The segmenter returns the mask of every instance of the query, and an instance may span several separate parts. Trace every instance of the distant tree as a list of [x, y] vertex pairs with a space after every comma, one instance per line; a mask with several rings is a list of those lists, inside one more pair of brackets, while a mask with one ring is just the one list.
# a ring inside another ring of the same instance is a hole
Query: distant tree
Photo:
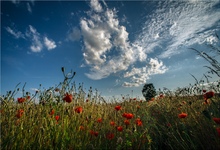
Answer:
[[156, 89], [155, 89], [153, 84], [151, 83], [147, 84], [145, 84], [142, 90], [142, 93], [146, 100], [147, 101], [151, 100], [152, 98], [156, 96]]

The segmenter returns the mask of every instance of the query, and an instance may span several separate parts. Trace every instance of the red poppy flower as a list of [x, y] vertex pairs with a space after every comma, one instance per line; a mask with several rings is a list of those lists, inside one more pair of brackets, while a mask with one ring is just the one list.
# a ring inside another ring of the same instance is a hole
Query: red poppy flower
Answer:
[[24, 98], [20, 97], [22, 98], [17, 98], [18, 102], [19, 103], [23, 103], [25, 100], [25, 98]]
[[121, 110], [121, 106], [119, 105], [117, 106], [115, 106], [115, 110], [117, 110], [117, 111]]
[[31, 97], [29, 95], [25, 97], [27, 98], [26, 99], [30, 100]]
[[17, 118], [21, 118], [24, 112], [24, 110], [23, 109], [19, 109], [17, 112], [16, 116]]
[[141, 119], [139, 118], [137, 118], [136, 121], [135, 121], [137, 126], [142, 126], [143, 124]]
[[208, 92], [203, 95], [205, 100], [206, 100], [213, 97], [214, 96], [214, 92], [212, 91], [210, 91]]
[[110, 124], [111, 126], [115, 126], [115, 122], [113, 121], [111, 121]]
[[79, 107], [75, 108], [75, 112], [80, 113], [82, 113], [83, 109], [80, 105]]
[[206, 93], [206, 90], [203, 90], [203, 93]]
[[182, 112], [182, 113], [177, 116], [180, 118], [186, 118], [187, 116], [187, 114]]
[[129, 125], [130, 124], [129, 120], [124, 120], [125, 125]]
[[102, 118], [98, 118], [97, 121], [98, 123], [102, 123]]
[[106, 136], [107, 139], [112, 140], [114, 138], [114, 134], [112, 133], [108, 133]]
[[96, 136], [97, 137], [98, 136], [98, 132], [92, 130], [91, 129], [90, 134]]
[[132, 119], [134, 116], [133, 114], [129, 113], [123, 113], [123, 115], [122, 116], [128, 119]]
[[84, 130], [85, 128], [81, 125], [79, 128], [79, 130]]
[[65, 101], [69, 103], [71, 103], [73, 98], [72, 94], [70, 94], [66, 93], [64, 98], [62, 99]]
[[50, 115], [52, 115], [56, 112], [55, 111], [54, 109], [51, 109]]
[[213, 118], [214, 121], [218, 124], [220, 124], [220, 118]]
[[216, 128], [219, 138], [220, 136], [220, 127], [218, 128]]
[[167, 127], [171, 127], [172, 126], [171, 123], [167, 123]]
[[133, 98], [133, 100], [136, 100], [136, 98]]
[[56, 121], [58, 121], [60, 117], [61, 116], [56, 115], [55, 117]]
[[123, 127], [122, 126], [118, 126], [117, 129], [119, 132], [123, 131]]

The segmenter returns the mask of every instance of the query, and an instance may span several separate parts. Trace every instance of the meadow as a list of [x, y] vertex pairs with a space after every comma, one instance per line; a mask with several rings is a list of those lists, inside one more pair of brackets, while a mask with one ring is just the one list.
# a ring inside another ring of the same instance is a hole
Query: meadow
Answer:
[[[36, 91], [36, 93], [31, 95], [28, 91], [25, 91], [25, 85], [20, 89], [18, 84], [13, 91], [10, 91], [1, 97], [1, 107], [0, 112], [1, 116], [0, 120], [1, 124], [1, 149], [51, 149], [55, 150], [66, 149], [70, 150], [83, 149], [95, 149], [138, 150], [146, 149], [150, 150], [167, 149], [183, 150], [196, 149], [215, 150], [220, 149], [220, 99], [219, 95], [220, 91], [220, 81], [212, 85], [210, 89], [206, 87], [198, 85], [192, 85], [191, 87], [179, 89], [175, 92], [171, 92], [165, 88], [157, 92], [157, 96], [148, 101], [127, 95], [120, 98], [107, 101], [98, 95], [93, 93], [92, 86], [87, 93], [83, 89], [81, 84], [77, 91], [72, 81], [75, 71], [68, 75], [64, 73], [64, 68], [61, 68], [65, 79], [58, 86]], [[16, 96], [18, 92], [22, 92], [24, 96], [20, 97]]]

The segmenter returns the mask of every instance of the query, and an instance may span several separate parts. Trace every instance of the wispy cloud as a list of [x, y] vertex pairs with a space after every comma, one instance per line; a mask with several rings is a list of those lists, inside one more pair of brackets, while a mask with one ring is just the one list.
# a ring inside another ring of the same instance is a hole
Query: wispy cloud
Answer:
[[167, 58], [182, 52], [179, 50], [181, 46], [189, 46], [198, 43], [200, 44], [209, 40], [216, 30], [211, 27], [219, 22], [220, 18], [220, 12], [219, 8], [211, 9], [220, 1], [181, 1], [183, 2], [175, 1], [164, 1], [162, 2], [158, 2], [157, 8], [152, 15], [148, 16], [146, 21], [143, 27], [143, 31], [137, 40], [138, 44], [145, 49], [145, 52], [148, 53], [154, 51], [155, 49], [159, 49], [162, 51], [159, 58]]
[[15, 30], [17, 29], [12, 29], [9, 27], [4, 28], [17, 39], [20, 38], [24, 38], [25, 39], [24, 33], [23, 35], [22, 32]]
[[30, 31], [26, 32], [26, 36], [31, 38], [32, 42], [32, 45], [30, 47], [31, 51], [34, 52], [41, 52], [43, 48], [43, 45], [41, 41], [40, 33], [37, 32], [37, 31], [33, 26], [29, 25], [29, 30]]
[[32, 13], [32, 9], [29, 3], [27, 3], [27, 10], [31, 13]]
[[73, 27], [69, 32], [68, 30], [67, 40], [74, 41], [76, 41], [80, 40], [81, 37], [81, 33], [80, 29], [76, 28], [78, 27]]
[[52, 50], [52, 49], [56, 48], [56, 45], [54, 41], [49, 39], [46, 37], [44, 37], [44, 43], [48, 50]]
[[131, 81], [127, 82], [124, 82], [123, 86], [127, 87], [131, 87], [135, 86], [136, 87], [146, 83], [146, 82], [150, 77], [152, 75], [158, 74], [162, 74], [166, 72], [169, 69], [165, 66], [164, 66], [162, 61], [158, 61], [157, 57], [156, 59], [150, 58], [149, 63], [148, 65], [144, 67], [138, 68], [133, 67], [131, 70], [132, 71], [127, 71], [124, 75], [125, 78], [131, 77]]
[[8, 32], [12, 35], [17, 39], [22, 38], [29, 41], [30, 39], [31, 43], [30, 47], [29, 47], [32, 52], [41, 52], [45, 46], [48, 50], [51, 50], [57, 47], [56, 42], [51, 39], [50, 39], [47, 37], [46, 36], [42, 37], [40, 33], [38, 32], [36, 28], [31, 25], [29, 25], [27, 30], [26, 31], [24, 35], [21, 31], [17, 31], [16, 29], [11, 29], [13, 28], [7, 27], [5, 28], [7, 32]]

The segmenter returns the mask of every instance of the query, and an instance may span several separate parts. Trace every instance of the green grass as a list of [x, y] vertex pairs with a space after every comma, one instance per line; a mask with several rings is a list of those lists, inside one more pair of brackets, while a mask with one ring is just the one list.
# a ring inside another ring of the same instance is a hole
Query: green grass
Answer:
[[[203, 96], [166, 96], [162, 98], [157, 98], [153, 101], [148, 102], [137, 99], [135, 100], [128, 98], [122, 98], [120, 102], [113, 101], [108, 103], [104, 101], [98, 102], [94, 102], [94, 98], [87, 101], [80, 98], [76, 98], [70, 103], [62, 102], [63, 95], [57, 94], [48, 98], [45, 93], [38, 92], [33, 99], [21, 103], [17, 103], [17, 98], [11, 94], [4, 96], [1, 102], [1, 149], [90, 149], [188, 149], [220, 149], [220, 136], [215, 129], [220, 127], [218, 124], [213, 121], [212, 117], [220, 118], [220, 99], [218, 93], [209, 99], [209, 103], [205, 105]], [[126, 125], [123, 121], [127, 119], [121, 115], [125, 113], [131, 113], [135, 116], [129, 120], [130, 124]], [[46, 102], [42, 104], [37, 104], [32, 101], [37, 98], [42, 97], [43, 94]], [[80, 105], [83, 109], [82, 113], [77, 113], [74, 109]], [[19, 119], [16, 115], [19, 109], [24, 110], [24, 112]], [[143, 124], [141, 127], [136, 124], [136, 118], [140, 118]], [[186, 118], [179, 118], [178, 115], [183, 112], [188, 114]], [[116, 128], [122, 125], [123, 131], [119, 132]], [[117, 111], [114, 107], [120, 105], [122, 110]], [[98, 135], [91, 134], [91, 131], [98, 132]], [[109, 139], [107, 135], [114, 135], [114, 137]], [[55, 119], [55, 115], [60, 117], [58, 121]], [[114, 126], [110, 125], [111, 121], [115, 122]], [[50, 114], [53, 108], [55, 114]], [[61, 99], [58, 104], [56, 98]], [[101, 122], [96, 121], [100, 118], [102, 118]]]

